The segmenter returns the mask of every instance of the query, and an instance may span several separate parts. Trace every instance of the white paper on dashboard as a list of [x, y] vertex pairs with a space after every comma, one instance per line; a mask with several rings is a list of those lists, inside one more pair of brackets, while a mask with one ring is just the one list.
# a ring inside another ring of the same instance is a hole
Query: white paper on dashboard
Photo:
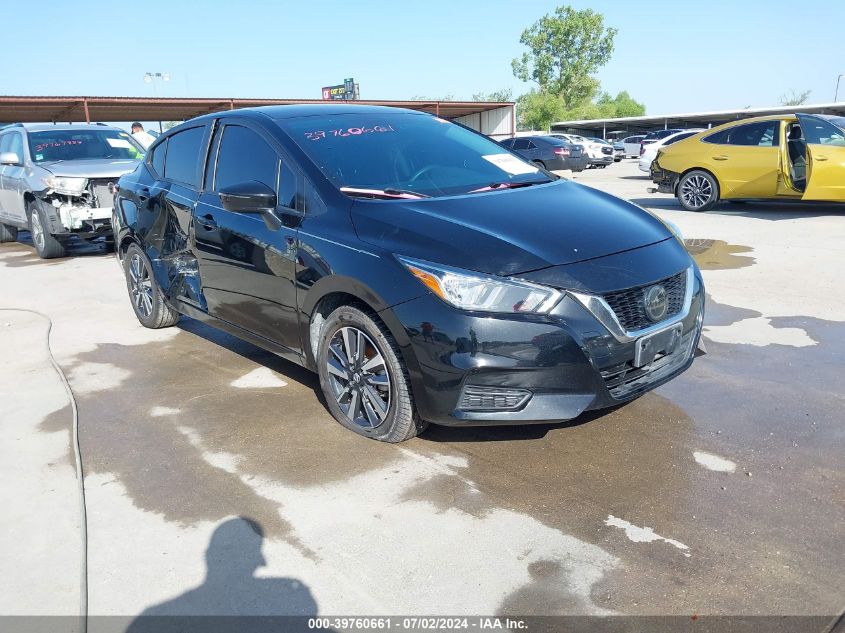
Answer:
[[123, 139], [119, 139], [107, 138], [106, 140], [112, 148], [124, 148], [129, 149], [132, 147], [128, 140]]
[[509, 154], [495, 154], [491, 155], [485, 155], [481, 157], [510, 174], [515, 175], [534, 173], [540, 171], [535, 167], [526, 163]]

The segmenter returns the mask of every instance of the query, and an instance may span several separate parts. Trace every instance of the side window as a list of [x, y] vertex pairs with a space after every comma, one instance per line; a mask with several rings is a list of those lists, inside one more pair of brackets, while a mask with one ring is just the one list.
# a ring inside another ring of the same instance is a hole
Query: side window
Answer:
[[513, 145], [514, 141], [513, 139], [505, 139], [500, 142], [501, 145], [506, 148], [511, 149]]
[[845, 146], [845, 132], [839, 128], [822, 119], [813, 117], [805, 117], [802, 121], [803, 134], [807, 143], [838, 146]]
[[197, 177], [198, 166], [202, 156], [202, 142], [205, 131], [205, 127], [195, 127], [177, 133], [167, 139], [167, 154], [164, 163], [164, 174], [165, 178], [188, 185], [195, 188], [198, 186]]
[[518, 138], [514, 140], [512, 149], [517, 150], [523, 150], [528, 149], [529, 143], [527, 139], [522, 138]]
[[778, 140], [777, 129], [779, 121], [762, 121], [732, 127], [713, 134], [702, 139], [711, 143], [745, 146], [755, 146], [772, 147]]
[[248, 128], [236, 125], [228, 125], [224, 127], [218, 155], [214, 186], [214, 190], [219, 192], [229, 186], [251, 181], [261, 182], [276, 191], [279, 159], [275, 151], [260, 135]]
[[154, 150], [150, 159], [150, 163], [156, 175], [163, 178], [168, 141], [166, 140], [157, 146]]
[[278, 204], [284, 207], [297, 210], [297, 195], [298, 191], [297, 182], [297, 178], [295, 172], [291, 170], [289, 166], [282, 162], [280, 166], [279, 184], [278, 191]]
[[12, 152], [17, 154], [21, 161], [24, 161], [23, 142], [21, 134], [16, 132], [11, 132], [0, 137], [0, 153], [8, 152]]
[[538, 148], [534, 142], [530, 141], [527, 141], [527, 145], [526, 149], [530, 150]]

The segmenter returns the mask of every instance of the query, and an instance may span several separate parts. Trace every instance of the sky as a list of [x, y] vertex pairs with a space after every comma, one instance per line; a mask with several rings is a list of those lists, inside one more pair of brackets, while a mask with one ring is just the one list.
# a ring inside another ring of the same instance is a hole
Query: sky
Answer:
[[[408, 99], [418, 96], [469, 99], [475, 93], [511, 88], [515, 97], [531, 88], [513, 77], [510, 61], [526, 49], [518, 42], [523, 29], [564, 2], [540, 0], [432, 0], [411, 2], [376, 0], [241, 1], [195, 0], [189, 3], [155, 0], [124, 4], [95, 0], [24, 2], [20, 0], [0, 0], [0, 21], [27, 42], [18, 63], [4, 63], [0, 75], [0, 95], [62, 95], [204, 97], [320, 98], [320, 88], [354, 76], [363, 99]], [[838, 74], [845, 73], [845, 2], [808, 0], [801, 1], [711, 0], [707, 2], [626, 0], [587, 3], [573, 0], [570, 5], [603, 13], [607, 25], [618, 29], [612, 60], [596, 74], [603, 89], [614, 94], [623, 89], [645, 105], [649, 115], [778, 105], [785, 92], [811, 90], [809, 103], [832, 102]], [[143, 83], [145, 72], [169, 73], [170, 82]], [[845, 77], [839, 95], [845, 101]]]

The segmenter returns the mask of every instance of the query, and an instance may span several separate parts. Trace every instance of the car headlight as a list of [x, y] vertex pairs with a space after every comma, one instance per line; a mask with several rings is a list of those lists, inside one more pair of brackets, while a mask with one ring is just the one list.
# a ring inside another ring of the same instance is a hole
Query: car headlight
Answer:
[[51, 175], [44, 178], [43, 180], [46, 185], [57, 193], [69, 195], [79, 195], [84, 191], [87, 184], [87, 179], [85, 178], [58, 176]]
[[505, 313], [546, 313], [562, 298], [564, 293], [555, 289], [526, 282], [487, 276], [481, 274], [402, 257], [398, 257], [399, 261], [422, 283], [441, 299], [458, 308], [468, 310]]

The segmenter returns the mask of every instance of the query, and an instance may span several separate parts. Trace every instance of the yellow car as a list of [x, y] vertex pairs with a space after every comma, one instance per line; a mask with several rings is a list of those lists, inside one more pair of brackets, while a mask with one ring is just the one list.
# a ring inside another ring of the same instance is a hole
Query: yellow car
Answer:
[[685, 209], [692, 211], [706, 211], [722, 200], [751, 199], [789, 199], [845, 202], [845, 117], [822, 115], [795, 114], [750, 118], [732, 122], [710, 129], [661, 149], [652, 164], [650, 173], [660, 192], [674, 194]]

